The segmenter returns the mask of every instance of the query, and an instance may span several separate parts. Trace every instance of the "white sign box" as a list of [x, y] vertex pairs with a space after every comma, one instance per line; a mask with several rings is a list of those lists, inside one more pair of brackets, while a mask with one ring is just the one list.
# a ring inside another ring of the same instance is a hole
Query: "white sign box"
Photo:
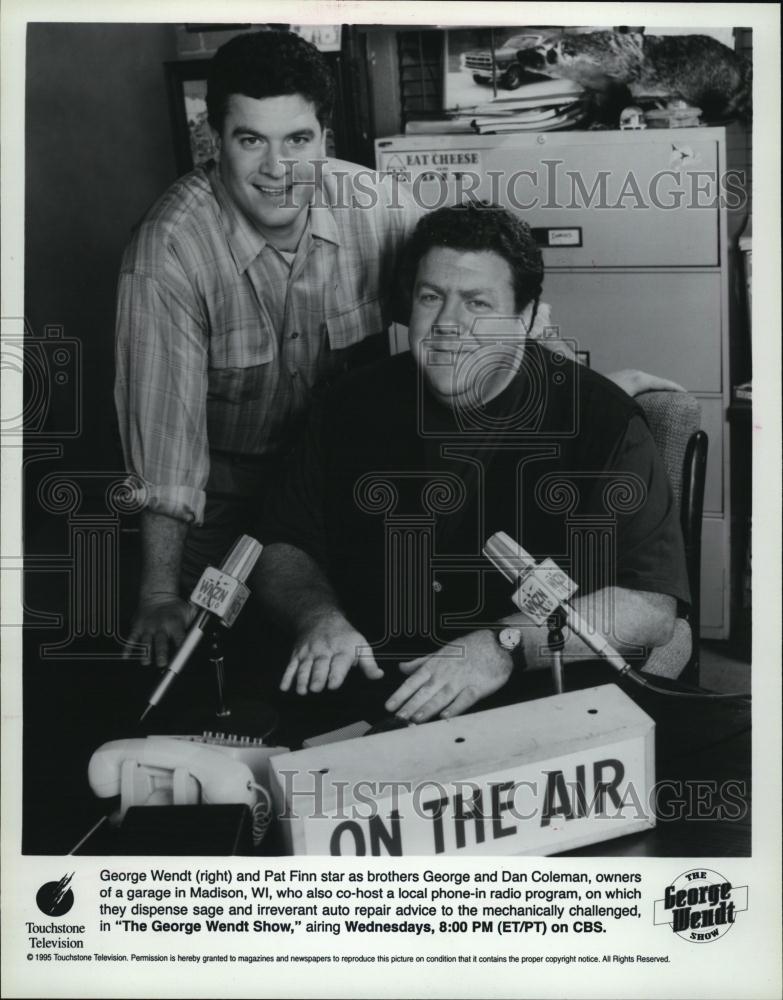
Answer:
[[270, 763], [276, 807], [289, 853], [323, 855], [546, 855], [654, 827], [654, 722], [616, 686], [611, 684], [521, 704], [276, 756]]

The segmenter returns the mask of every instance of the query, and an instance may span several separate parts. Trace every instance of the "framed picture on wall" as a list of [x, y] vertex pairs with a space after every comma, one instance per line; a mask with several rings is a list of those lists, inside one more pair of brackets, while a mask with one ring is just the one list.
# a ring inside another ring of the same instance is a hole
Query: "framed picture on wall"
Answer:
[[206, 95], [206, 78], [210, 59], [167, 62], [165, 65], [178, 173], [183, 174], [214, 157], [215, 148], [207, 120]]
[[561, 33], [563, 29], [552, 27], [494, 27], [451, 28], [446, 32], [445, 53], [444, 110], [457, 110], [507, 100], [527, 84], [546, 79], [523, 69], [517, 58], [517, 52], [537, 46], [546, 38]]
[[307, 25], [293, 25], [289, 25], [289, 30], [298, 34], [323, 52], [341, 52], [342, 25], [315, 24]]

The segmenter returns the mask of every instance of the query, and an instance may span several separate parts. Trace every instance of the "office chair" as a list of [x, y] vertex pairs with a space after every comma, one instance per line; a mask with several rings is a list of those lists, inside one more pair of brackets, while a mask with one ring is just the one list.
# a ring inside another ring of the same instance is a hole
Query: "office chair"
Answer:
[[706, 433], [700, 429], [700, 405], [693, 396], [686, 392], [652, 391], [641, 394], [634, 398], [645, 414], [654, 440], [670, 479], [675, 503], [679, 513], [685, 548], [686, 565], [692, 601], [687, 619], [677, 618], [673, 638], [667, 645], [653, 649], [643, 672], [677, 678], [698, 685], [699, 670], [701, 533], [708, 440]]

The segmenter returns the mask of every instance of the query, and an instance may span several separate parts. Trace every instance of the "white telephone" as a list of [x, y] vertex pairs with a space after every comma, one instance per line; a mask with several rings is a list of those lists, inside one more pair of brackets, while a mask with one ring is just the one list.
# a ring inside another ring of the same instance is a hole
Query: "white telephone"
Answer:
[[101, 799], [120, 795], [119, 819], [123, 818], [130, 806], [151, 806], [209, 804], [246, 804], [252, 811], [254, 840], [258, 845], [271, 820], [272, 806], [269, 791], [268, 761], [271, 756], [288, 751], [286, 747], [268, 747], [259, 739], [206, 733], [201, 736], [151, 736], [144, 738], [115, 740], [104, 744], [93, 753], [88, 768], [88, 780], [94, 793]]

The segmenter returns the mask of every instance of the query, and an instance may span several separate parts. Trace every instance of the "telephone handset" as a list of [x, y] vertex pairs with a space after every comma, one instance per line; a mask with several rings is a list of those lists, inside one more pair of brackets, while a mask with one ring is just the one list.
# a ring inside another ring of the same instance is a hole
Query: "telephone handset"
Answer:
[[206, 734], [202, 737], [150, 736], [143, 738], [115, 740], [104, 744], [94, 752], [88, 766], [88, 781], [94, 793], [102, 799], [120, 795], [119, 819], [123, 818], [131, 806], [246, 804], [253, 813], [254, 839], [259, 842], [271, 818], [271, 800], [268, 790], [268, 761], [271, 756], [288, 750], [284, 747], [269, 747], [248, 738]]

